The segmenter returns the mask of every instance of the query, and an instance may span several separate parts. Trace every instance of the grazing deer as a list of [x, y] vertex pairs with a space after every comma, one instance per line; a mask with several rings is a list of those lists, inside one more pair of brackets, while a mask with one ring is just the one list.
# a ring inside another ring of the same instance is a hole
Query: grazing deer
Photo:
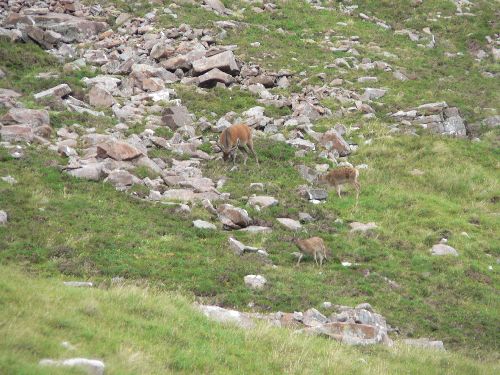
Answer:
[[299, 265], [301, 260], [304, 255], [308, 255], [313, 256], [316, 263], [318, 266], [318, 257], [319, 259], [319, 265], [322, 267], [323, 259], [327, 260], [327, 249], [324, 242], [321, 238], [317, 237], [310, 237], [312, 238], [301, 240], [303, 239], [293, 239], [293, 241], [297, 246], [300, 250], [300, 255], [298, 259], [297, 266]]
[[358, 180], [359, 174], [359, 170], [353, 167], [342, 167], [340, 168], [334, 169], [318, 177], [317, 182], [320, 184], [324, 184], [335, 187], [339, 197], [341, 199], [340, 186], [346, 183], [351, 183], [355, 187], [356, 191], [356, 201], [358, 201], [361, 186]]
[[245, 166], [248, 158], [248, 152], [245, 147], [246, 146], [252, 153], [258, 166], [259, 162], [253, 146], [252, 131], [250, 127], [244, 124], [235, 124], [223, 130], [217, 143], [217, 145], [223, 154], [223, 160], [226, 161], [231, 157], [233, 158], [233, 165], [235, 165], [237, 147], [244, 153], [244, 164]]

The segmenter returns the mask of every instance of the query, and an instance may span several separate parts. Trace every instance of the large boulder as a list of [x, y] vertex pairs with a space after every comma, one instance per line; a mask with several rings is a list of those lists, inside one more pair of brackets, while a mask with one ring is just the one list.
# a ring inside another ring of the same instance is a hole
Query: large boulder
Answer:
[[91, 106], [97, 107], [108, 108], [113, 106], [116, 102], [113, 96], [104, 86], [98, 85], [94, 85], [89, 92], [89, 102]]
[[21, 25], [38, 27], [44, 30], [51, 30], [60, 34], [62, 42], [69, 43], [86, 41], [91, 36], [96, 35], [104, 31], [109, 27], [107, 23], [103, 22], [90, 21], [83, 18], [61, 13], [52, 13], [42, 14], [24, 15], [17, 13], [10, 13], [4, 22], [4, 26], [17, 28]]
[[35, 100], [50, 99], [59, 99], [71, 93], [72, 91], [68, 84], [61, 84], [54, 87], [35, 94], [34, 95]]
[[0, 122], [4, 124], [16, 124], [29, 125], [33, 127], [51, 124], [50, 123], [49, 113], [45, 110], [38, 110], [22, 108], [11, 108], [5, 115], [0, 118]]
[[320, 140], [320, 144], [328, 150], [336, 150], [340, 156], [348, 156], [351, 152], [350, 146], [338, 132], [334, 129], [330, 129], [321, 136]]
[[188, 126], [192, 125], [192, 118], [189, 113], [187, 107], [183, 106], [171, 106], [173, 107], [166, 108], [163, 113], [162, 118], [163, 123], [173, 130], [175, 130], [184, 126]]
[[97, 145], [97, 156], [101, 158], [109, 157], [115, 160], [121, 161], [126, 160], [130, 160], [138, 157], [144, 154], [140, 150], [126, 142], [122, 141], [114, 140], [116, 141], [110, 141]]
[[12, 125], [8, 126], [4, 126], [0, 128], [0, 136], [1, 140], [8, 142], [20, 142], [24, 141], [28, 142], [33, 140], [34, 135], [33, 130], [30, 126], [20, 125]]
[[229, 204], [222, 204], [217, 207], [217, 212], [219, 219], [222, 223], [225, 229], [239, 229], [247, 227], [252, 221], [247, 212], [247, 211], [241, 208], [235, 207]]
[[269, 207], [279, 204], [278, 200], [273, 197], [269, 196], [253, 196], [249, 198], [248, 203], [249, 205], [254, 207], [259, 206], [257, 207], [264, 208]]
[[197, 60], [192, 63], [193, 69], [194, 74], [198, 75], [206, 72], [216, 68], [224, 72], [232, 74], [239, 72], [239, 68], [236, 62], [234, 55], [232, 51], [224, 51], [224, 52], [208, 57], [203, 57]]
[[105, 365], [102, 361], [93, 359], [79, 358], [70, 358], [72, 359], [60, 360], [44, 359], [39, 362], [39, 365], [45, 367], [47, 366], [52, 367], [63, 367], [76, 368], [82, 370], [89, 375], [104, 375]]
[[249, 316], [246, 314], [235, 310], [225, 309], [218, 306], [206, 305], [198, 305], [198, 307], [203, 314], [210, 319], [218, 322], [234, 324], [243, 328], [250, 328], [254, 326], [254, 324]]

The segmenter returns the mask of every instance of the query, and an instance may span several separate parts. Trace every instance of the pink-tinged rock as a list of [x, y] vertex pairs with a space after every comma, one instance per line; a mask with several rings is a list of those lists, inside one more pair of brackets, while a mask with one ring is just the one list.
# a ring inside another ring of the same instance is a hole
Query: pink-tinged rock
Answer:
[[97, 153], [98, 157], [103, 158], [109, 157], [115, 160], [121, 161], [124, 160], [130, 160], [138, 157], [144, 154], [135, 147], [125, 142], [121, 141], [108, 141], [108, 142], [97, 145]]
[[336, 150], [340, 156], [346, 156], [351, 153], [350, 146], [336, 130], [332, 129], [326, 132], [321, 136], [320, 140], [320, 144], [328, 150]]
[[197, 80], [197, 84], [201, 87], [210, 87], [214, 86], [219, 82], [223, 83], [223, 84], [227, 85], [234, 82], [234, 78], [231, 75], [227, 74], [216, 68], [196, 78]]
[[42, 126], [40, 125], [50, 124], [49, 113], [45, 110], [39, 110], [20, 108], [11, 108], [8, 113], [0, 118], [0, 122], [4, 124], [18, 124], [29, 125], [33, 127]]
[[0, 137], [3, 141], [10, 142], [28, 141], [32, 141], [34, 136], [33, 130], [30, 126], [18, 125], [11, 125], [7, 126], [3, 126], [0, 130]]
[[61, 84], [59, 85], [44, 91], [34, 94], [35, 101], [36, 100], [46, 99], [53, 98], [61, 98], [71, 93], [72, 91], [68, 84]]
[[111, 93], [107, 89], [100, 85], [94, 85], [89, 92], [89, 103], [95, 107], [108, 108], [114, 105], [116, 101]]

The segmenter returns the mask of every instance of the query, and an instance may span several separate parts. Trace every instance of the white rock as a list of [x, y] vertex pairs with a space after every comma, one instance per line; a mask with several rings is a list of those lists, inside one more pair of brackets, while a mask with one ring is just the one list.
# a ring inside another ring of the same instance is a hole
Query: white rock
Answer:
[[299, 221], [293, 219], [287, 218], [277, 218], [276, 220], [282, 225], [286, 228], [290, 230], [296, 231], [301, 229], [303, 227], [302, 226]]
[[457, 251], [452, 247], [448, 245], [442, 244], [437, 244], [433, 246], [431, 250], [431, 254], [437, 256], [441, 256], [448, 255], [457, 256], [459, 255]]
[[66, 286], [75, 287], [93, 287], [93, 283], [91, 282], [70, 281], [69, 281], [68, 282], [64, 282], [62, 283]]
[[262, 289], [268, 281], [263, 276], [259, 275], [248, 275], [244, 277], [244, 282], [246, 286], [252, 289]]
[[105, 365], [102, 361], [93, 359], [79, 358], [70, 358], [72, 359], [60, 360], [44, 359], [39, 362], [39, 366], [70, 367], [75, 367], [83, 369], [88, 375], [104, 375]]
[[9, 175], [7, 176], [1, 177], [1, 180], [11, 185], [13, 185], [17, 183], [17, 180], [11, 176]]
[[6, 224], [8, 220], [8, 216], [6, 212], [2, 210], [0, 210], [0, 225], [2, 225]]
[[216, 228], [217, 227], [213, 224], [206, 221], [200, 220], [194, 220], [193, 223], [194, 226], [199, 229], [204, 229], [215, 230]]

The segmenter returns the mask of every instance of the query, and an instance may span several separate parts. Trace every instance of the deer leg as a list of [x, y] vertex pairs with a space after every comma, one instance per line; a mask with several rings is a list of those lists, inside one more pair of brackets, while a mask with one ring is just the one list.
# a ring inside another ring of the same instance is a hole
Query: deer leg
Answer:
[[339, 185], [335, 185], [336, 190], [339, 198], [341, 198], [341, 194], [340, 189], [341, 186]]
[[360, 189], [360, 185], [359, 182], [355, 181], [354, 184], [356, 191], [356, 200], [360, 199], [359, 198]]
[[318, 265], [317, 254], [317, 252], [314, 252], [314, 258], [316, 265]]
[[248, 152], [245, 146], [241, 145], [243, 146], [239, 146], [239, 148], [242, 153], [244, 157], [244, 165], [246, 165], [248, 157]]
[[253, 143], [253, 141], [249, 141], [247, 144], [247, 146], [252, 153], [255, 158], [256, 162], [256, 163], [259, 167], [259, 162], [256, 154], [254, 150]]
[[301, 260], [303, 256], [303, 254], [300, 254], [298, 260], [297, 264], [295, 265], [298, 266], [299, 265]]

